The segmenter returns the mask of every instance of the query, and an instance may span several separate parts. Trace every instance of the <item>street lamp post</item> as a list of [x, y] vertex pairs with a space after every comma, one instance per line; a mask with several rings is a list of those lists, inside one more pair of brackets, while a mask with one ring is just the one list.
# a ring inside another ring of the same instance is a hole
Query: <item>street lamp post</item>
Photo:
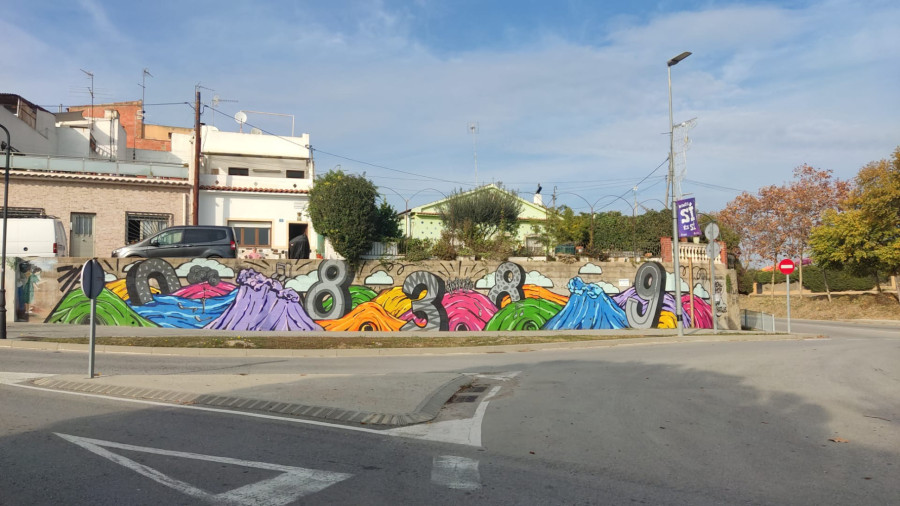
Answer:
[[7, 241], [8, 205], [9, 184], [11, 145], [11, 138], [8, 129], [4, 126], [0, 124], [0, 128], [4, 131], [7, 139], [6, 143], [5, 158], [4, 185], [4, 193], [2, 219], [2, 257], [0, 267], [0, 339], [7, 339], [6, 302], [6, 263]]
[[676, 324], [677, 332], [679, 336], [683, 335], [681, 292], [680, 284], [679, 243], [677, 220], [677, 213], [674, 180], [674, 125], [672, 103], [672, 92], [671, 67], [677, 64], [692, 54], [691, 52], [684, 52], [667, 61], [668, 85], [669, 133], [670, 141], [669, 164], [668, 176], [671, 187], [672, 231], [673, 230], [672, 244], [674, 267], [674, 276], [675, 294]]

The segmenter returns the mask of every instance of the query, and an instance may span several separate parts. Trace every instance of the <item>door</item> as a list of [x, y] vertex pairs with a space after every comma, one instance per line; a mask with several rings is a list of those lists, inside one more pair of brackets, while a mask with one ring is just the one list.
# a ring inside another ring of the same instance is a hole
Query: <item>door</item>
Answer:
[[94, 257], [94, 243], [93, 230], [95, 215], [84, 213], [71, 213], [71, 230], [70, 255], [74, 257], [85, 257], [89, 258]]

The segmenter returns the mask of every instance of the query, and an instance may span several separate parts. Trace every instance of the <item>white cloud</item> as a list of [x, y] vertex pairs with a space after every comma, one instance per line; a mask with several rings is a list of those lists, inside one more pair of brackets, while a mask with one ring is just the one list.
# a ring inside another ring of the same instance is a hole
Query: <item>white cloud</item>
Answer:
[[181, 264], [176, 270], [176, 275], [180, 277], [186, 277], [193, 266], [198, 266], [208, 268], [215, 270], [221, 279], [234, 277], [234, 270], [214, 259], [196, 258], [188, 262]]
[[112, 273], [108, 272], [106, 272], [104, 278], [104, 282], [107, 283], [115, 281], [118, 279], [116, 275]]
[[698, 282], [694, 287], [693, 293], [695, 297], [697, 297], [705, 299], [709, 299], [709, 292]]
[[[388, 197], [397, 208], [414, 192], [433, 185], [445, 192], [472, 183], [472, 153], [466, 124], [477, 119], [481, 128], [477, 140], [481, 180], [503, 180], [509, 187], [532, 191], [536, 182], [594, 200], [601, 194], [624, 194], [667, 157], [667, 94], [665, 60], [686, 49], [695, 54], [672, 69], [675, 121], [698, 117], [687, 159], [688, 179], [741, 190], [782, 183], [800, 163], [834, 170], [837, 177], [850, 178], [863, 164], [889, 156], [900, 137], [895, 111], [900, 107], [896, 86], [896, 62], [900, 60], [900, 10], [895, 2], [822, 1], [784, 7], [772, 2], [719, 7], [711, 2], [674, 12], [642, 7], [582, 7], [595, 35], [589, 40], [569, 22], [540, 29], [524, 44], [503, 44], [503, 37], [529, 32], [511, 16], [493, 41], [467, 37], [469, 25], [450, 27], [466, 43], [419, 33], [457, 7], [429, 2], [398, 6], [360, 1], [352, 9], [328, 3], [278, 7], [223, 0], [217, 9], [171, 17], [166, 9], [145, 11], [143, 21], [124, 30], [96, 30], [120, 25], [129, 8], [91, 0], [72, 10], [75, 25], [93, 28], [92, 37], [76, 41], [65, 35], [73, 16], [52, 16], [54, 7], [35, 2], [15, 2], [4, 18], [18, 20], [15, 26], [0, 21], [7, 44], [25, 55], [0, 69], [0, 82], [37, 104], [89, 103], [78, 62], [94, 61], [95, 85], [109, 102], [135, 99], [142, 65], [154, 72], [146, 89], [148, 102], [184, 102], [197, 82], [216, 90], [203, 92], [204, 101], [216, 95], [239, 102], [219, 104], [221, 114], [206, 110], [203, 120], [224, 129], [238, 129], [229, 118], [240, 109], [302, 113], [296, 129], [309, 133], [323, 150], [382, 166], [425, 175], [398, 186], [397, 173], [322, 153], [317, 162], [326, 169], [341, 164], [344, 171], [366, 173], [377, 184], [398, 187], [403, 197]], [[188, 106], [147, 106], [147, 118], [154, 123], [189, 127], [194, 115]], [[738, 194], [733, 191], [685, 183], [704, 209], [718, 209]], [[253, 124], [280, 135], [290, 133], [289, 119], [256, 115]], [[637, 199], [662, 198], [665, 193], [657, 173], [639, 187]], [[206, 57], [202, 75], [183, 47], [194, 47]], [[580, 199], [561, 195], [558, 202], [588, 210]], [[422, 194], [409, 202], [412, 208], [435, 196]], [[300, 96], [288, 83], [305, 82]], [[259, 37], [234, 37], [233, 33], [254, 33]], [[610, 208], [631, 211], [620, 201]], [[143, 42], [153, 35], [152, 52]], [[303, 79], [309, 75], [329, 76], [325, 79]], [[476, 28], [481, 20], [464, 18]]]
[[[675, 289], [675, 275], [671, 272], [667, 272], [666, 279], [666, 285], [665, 290], [674, 293]], [[687, 294], [690, 288], [687, 282], [685, 282], [684, 278], [680, 278], [681, 283], [680, 290], [682, 294]]]
[[369, 276], [365, 279], [364, 284], [369, 285], [393, 285], [394, 281], [392, 277], [384, 270], [378, 270]]
[[475, 288], [480, 289], [489, 289], [493, 287], [495, 283], [495, 272], [492, 272], [485, 275], [475, 283]]
[[601, 267], [589, 262], [583, 266], [578, 270], [579, 274], [602, 274], [602, 269]]
[[291, 288], [300, 293], [307, 292], [311, 286], [319, 280], [317, 271], [313, 270], [306, 274], [296, 276], [285, 283], [285, 288]]
[[546, 288], [552, 288], [553, 284], [552, 280], [543, 275], [539, 271], [533, 270], [526, 274], [524, 284], [530, 284]]
[[605, 293], [610, 294], [616, 294], [620, 293], [620, 289], [607, 282], [603, 281], [595, 282], [596, 285], [600, 286]]

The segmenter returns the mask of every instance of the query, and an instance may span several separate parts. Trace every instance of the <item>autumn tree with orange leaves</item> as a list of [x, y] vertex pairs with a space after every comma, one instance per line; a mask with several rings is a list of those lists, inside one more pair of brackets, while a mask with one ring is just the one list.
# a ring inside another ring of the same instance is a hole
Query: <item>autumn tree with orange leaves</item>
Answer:
[[[761, 188], [755, 195], [745, 192], [727, 205], [720, 215], [723, 222], [734, 229], [741, 236], [740, 253], [745, 262], [774, 266], [781, 257], [797, 258], [800, 269], [799, 278], [802, 288], [802, 260], [809, 251], [809, 239], [812, 229], [820, 224], [822, 215], [826, 209], [836, 209], [849, 192], [849, 183], [832, 178], [832, 171], [816, 169], [805, 164], [793, 169], [794, 178], [790, 183], [780, 186], [771, 185]], [[772, 270], [772, 284], [776, 277]]]

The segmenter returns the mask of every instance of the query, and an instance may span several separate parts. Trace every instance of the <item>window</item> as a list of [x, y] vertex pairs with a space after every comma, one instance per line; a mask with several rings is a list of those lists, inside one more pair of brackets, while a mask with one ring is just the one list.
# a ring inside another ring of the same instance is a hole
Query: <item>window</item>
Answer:
[[286, 173], [286, 177], [289, 178], [305, 179], [305, 171], [301, 170], [287, 170]]
[[229, 220], [228, 225], [234, 229], [237, 243], [244, 247], [271, 247], [271, 222], [233, 221]]
[[166, 228], [172, 224], [172, 214], [148, 213], [134, 213], [128, 212], [126, 215], [126, 244], [131, 244], [142, 240], [153, 235]]
[[533, 236], [529, 237], [526, 237], [525, 244], [526, 249], [530, 255], [539, 255], [543, 253], [543, 244], [541, 238], [538, 236]]
[[198, 229], [191, 228], [185, 229], [184, 240], [185, 243], [206, 243], [220, 241], [226, 239], [226, 233], [224, 229]]
[[229, 167], [228, 169], [228, 173], [229, 175], [233, 175], [248, 176], [249, 174], [249, 168], [233, 167]]
[[158, 236], [157, 240], [160, 245], [172, 245], [180, 243], [182, 239], [183, 231], [181, 228], [176, 230], [164, 232]]

